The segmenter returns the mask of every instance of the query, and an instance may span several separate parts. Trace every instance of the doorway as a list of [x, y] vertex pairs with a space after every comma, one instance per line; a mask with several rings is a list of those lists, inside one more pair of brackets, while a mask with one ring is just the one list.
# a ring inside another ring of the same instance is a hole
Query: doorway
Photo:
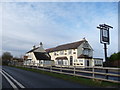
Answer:
[[87, 66], [89, 66], [89, 60], [87, 60]]
[[73, 65], [73, 56], [70, 56], [70, 65]]

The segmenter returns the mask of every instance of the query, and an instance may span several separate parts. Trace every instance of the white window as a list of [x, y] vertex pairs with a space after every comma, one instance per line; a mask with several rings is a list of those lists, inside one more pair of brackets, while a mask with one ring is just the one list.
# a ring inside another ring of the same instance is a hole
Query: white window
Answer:
[[58, 65], [61, 65], [61, 60], [58, 60]]
[[98, 61], [98, 64], [100, 64], [100, 61]]
[[74, 59], [74, 62], [77, 62], [77, 59]]
[[56, 52], [54, 52], [54, 55], [56, 55]]
[[99, 64], [99, 61], [97, 61], [97, 64]]
[[69, 49], [68, 54], [72, 54], [72, 50], [70, 50]]
[[96, 65], [96, 60], [94, 62]]
[[83, 60], [79, 60], [79, 62], [83, 62]]
[[89, 50], [88, 49], [84, 49], [83, 54], [85, 55], [89, 55]]
[[40, 63], [43, 64], [42, 60]]
[[65, 59], [64, 64], [67, 65], [67, 61]]
[[84, 46], [86, 48], [90, 47], [89, 46], [89, 44], [85, 43]]
[[64, 53], [64, 51], [60, 51], [60, 55], [63, 55]]

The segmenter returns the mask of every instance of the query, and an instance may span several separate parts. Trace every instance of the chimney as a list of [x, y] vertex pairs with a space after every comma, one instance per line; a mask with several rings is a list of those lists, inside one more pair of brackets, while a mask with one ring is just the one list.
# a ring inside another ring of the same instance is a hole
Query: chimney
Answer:
[[40, 43], [40, 47], [44, 46], [43, 45], [41, 41]]
[[82, 39], [80, 40], [82, 41], [87, 41], [85, 37]]
[[35, 49], [36, 48], [34, 44], [33, 49]]

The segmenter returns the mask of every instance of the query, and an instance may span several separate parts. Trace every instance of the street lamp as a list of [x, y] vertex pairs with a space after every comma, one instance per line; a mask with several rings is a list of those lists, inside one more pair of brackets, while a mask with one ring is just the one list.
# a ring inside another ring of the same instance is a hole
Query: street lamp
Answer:
[[109, 45], [110, 44], [109, 31], [110, 28], [114, 28], [113, 27], [105, 24], [100, 24], [99, 27], [96, 28], [100, 29], [100, 43], [104, 44], [104, 48], [105, 56], [105, 61], [107, 61], [107, 45], [106, 47], [107, 43]]

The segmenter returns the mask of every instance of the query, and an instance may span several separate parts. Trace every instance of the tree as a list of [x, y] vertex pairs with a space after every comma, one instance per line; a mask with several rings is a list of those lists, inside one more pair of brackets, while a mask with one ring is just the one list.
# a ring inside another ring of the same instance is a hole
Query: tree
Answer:
[[110, 57], [108, 57], [106, 62], [104, 64], [105, 67], [106, 65], [109, 66], [119, 66], [120, 64], [120, 52], [117, 53], [112, 53], [114, 54], [110, 55]]
[[120, 52], [116, 53], [114, 53], [107, 59], [110, 61], [120, 60]]
[[13, 57], [10, 52], [4, 52], [2, 55], [2, 64], [7, 65], [8, 65], [8, 64], [11, 60]]

